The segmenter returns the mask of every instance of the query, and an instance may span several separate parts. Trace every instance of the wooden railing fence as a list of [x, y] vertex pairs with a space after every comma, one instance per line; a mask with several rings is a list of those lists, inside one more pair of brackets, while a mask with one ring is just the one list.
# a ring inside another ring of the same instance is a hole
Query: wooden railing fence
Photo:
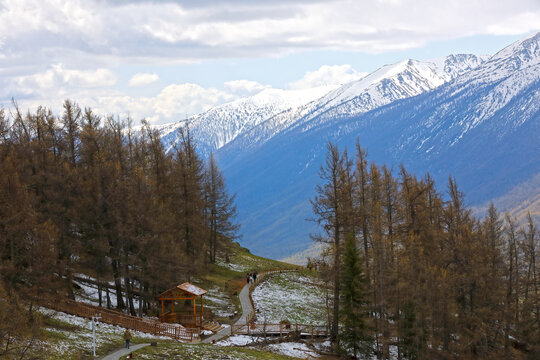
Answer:
[[278, 335], [283, 336], [293, 332], [314, 337], [323, 336], [328, 336], [328, 330], [327, 326], [321, 325], [299, 324], [286, 324], [282, 323], [278, 324], [254, 323], [249, 324], [231, 325], [230, 332], [231, 330], [231, 335], [236, 334], [259, 335], [257, 336], [270, 335]]
[[112, 325], [116, 325], [134, 330], [161, 336], [165, 336], [180, 340], [189, 341], [191, 342], [200, 340], [200, 328], [185, 328], [181, 326], [162, 323], [153, 320], [127, 315], [117, 311], [96, 306], [67, 299], [40, 299], [39, 302], [44, 307], [74, 315], [91, 319], [99, 313], [101, 317], [99, 321]]
[[178, 323], [183, 325], [186, 327], [191, 327], [202, 326], [205, 319], [212, 319], [212, 312], [208, 309], [205, 308], [205, 312], [204, 317], [199, 313], [196, 314], [195, 320], [192, 312], [173, 312], [175, 313], [169, 312], [164, 314], [160, 316], [160, 321], [166, 323]]

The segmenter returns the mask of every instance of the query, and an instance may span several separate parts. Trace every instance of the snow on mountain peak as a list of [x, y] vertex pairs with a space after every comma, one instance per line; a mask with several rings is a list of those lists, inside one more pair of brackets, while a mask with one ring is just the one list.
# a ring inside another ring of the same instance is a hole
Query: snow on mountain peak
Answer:
[[479, 67], [476, 71], [472, 71], [468, 74], [459, 78], [458, 82], [462, 84], [473, 80], [483, 82], [483, 83], [500, 81], [523, 69], [539, 65], [540, 63], [540, 32], [529, 36], [506, 47], [487, 60], [483, 66]]
[[347, 84], [327, 95], [328, 105], [335, 106], [368, 93], [371, 105], [366, 103], [366, 108], [362, 111], [368, 111], [374, 108], [398, 99], [416, 95], [439, 86], [461, 74], [474, 68], [484, 61], [485, 57], [467, 54], [459, 54], [428, 61], [420, 61], [409, 59], [390, 65], [386, 65], [359, 80]]
[[297, 107], [319, 98], [330, 91], [336, 88], [337, 86], [328, 85], [302, 90], [288, 90], [272, 88], [265, 89], [257, 94], [253, 96], [241, 99], [236, 101], [238, 103], [250, 102], [258, 106], [262, 106], [270, 104], [274, 104], [283, 108], [292, 107]]
[[280, 131], [296, 123], [301, 124], [322, 114], [327, 118], [356, 115], [403, 98], [411, 97], [435, 88], [482, 63], [486, 59], [473, 55], [459, 54], [429, 61], [420, 61], [409, 59], [390, 65], [386, 65], [362, 78], [340, 86], [330, 85], [303, 90], [287, 90], [272, 88], [265, 89], [253, 96], [242, 98], [216, 107], [178, 123], [164, 125], [159, 127], [166, 147], [170, 149], [177, 140], [177, 129], [187, 122], [203, 156], [207, 156], [210, 152], [220, 148], [241, 136], [244, 144], [253, 142], [264, 141]]
[[173, 144], [177, 141], [177, 129], [188, 123], [193, 136], [197, 141], [199, 149], [203, 156], [207, 156], [210, 152], [220, 148], [233, 140], [240, 134], [245, 132], [269, 118], [289, 109], [296, 108], [319, 98], [338, 86], [328, 85], [304, 90], [287, 90], [272, 88], [265, 89], [255, 95], [238, 99], [234, 101], [217, 106], [205, 112], [176, 123], [163, 125], [158, 128], [161, 132], [163, 141], [167, 150], [172, 149]]
[[532, 62], [537, 63], [540, 56], [540, 32], [532, 34], [506, 47], [500, 51], [495, 54], [490, 60], [494, 60], [512, 58], [519, 60], [519, 65], [523, 66], [527, 66]]

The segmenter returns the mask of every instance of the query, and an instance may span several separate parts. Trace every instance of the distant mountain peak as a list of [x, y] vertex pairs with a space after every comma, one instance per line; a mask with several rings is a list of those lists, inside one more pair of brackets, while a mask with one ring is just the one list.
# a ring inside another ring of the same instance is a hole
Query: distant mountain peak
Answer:
[[540, 32], [536, 32], [518, 41], [511, 44], [498, 52], [493, 56], [491, 60], [497, 60], [495, 59], [505, 58], [516, 57], [520, 59], [524, 64], [528, 64], [529, 61], [533, 61], [540, 56]]
[[475, 79], [485, 82], [497, 82], [502, 80], [522, 69], [540, 64], [540, 32], [517, 41], [501, 50], [488, 59], [483, 66], [472, 72], [466, 76], [461, 77], [457, 83], [465, 83]]
[[178, 123], [165, 125], [160, 127], [166, 148], [172, 149], [172, 144], [177, 141], [177, 128], [187, 122], [203, 156], [235, 141], [241, 141], [244, 146], [266, 141], [279, 132], [291, 126], [298, 126], [325, 113], [328, 119], [345, 116], [352, 116], [369, 111], [397, 100], [417, 95], [435, 88], [482, 63], [485, 58], [469, 54], [455, 54], [443, 58], [426, 61], [407, 59], [391, 65], [386, 65], [362, 78], [340, 86], [332, 85], [303, 90], [287, 90], [267, 88], [255, 95], [239, 99], [216, 107]]
[[232, 141], [239, 135], [249, 130], [269, 118], [289, 109], [298, 107], [322, 96], [337, 86], [327, 85], [304, 90], [287, 90], [272, 88], [265, 89], [255, 95], [238, 99], [212, 108], [205, 112], [175, 123], [162, 125], [158, 127], [162, 135], [162, 141], [167, 149], [172, 149], [174, 143], [178, 141], [178, 128], [189, 124], [191, 133], [197, 144], [199, 152], [206, 157], [212, 152]]
[[353, 152], [357, 139], [370, 152], [369, 160], [395, 168], [402, 163], [412, 172], [420, 176], [429, 172], [442, 192], [449, 175], [455, 177], [471, 205], [482, 204], [504, 195], [511, 189], [537, 175], [540, 170], [539, 145], [540, 113], [540, 57], [538, 53], [539, 36], [535, 35], [515, 43], [490, 57], [461, 54], [425, 61], [408, 59], [395, 64], [385, 66], [359, 80], [344, 85], [297, 109], [284, 111], [240, 135], [216, 153], [232, 191], [237, 193], [239, 217], [244, 229], [243, 243], [254, 251], [274, 257], [281, 257], [307, 248], [310, 244], [309, 235], [318, 232], [317, 226], [304, 220], [313, 216], [309, 200], [316, 195], [314, 189], [320, 182], [318, 171], [326, 156], [325, 144], [330, 141]]

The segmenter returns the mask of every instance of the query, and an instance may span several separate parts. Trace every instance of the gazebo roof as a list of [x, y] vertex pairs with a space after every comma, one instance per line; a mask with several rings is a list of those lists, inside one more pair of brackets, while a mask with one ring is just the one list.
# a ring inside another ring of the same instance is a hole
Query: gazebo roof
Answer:
[[208, 292], [207, 291], [188, 282], [186, 282], [182, 284], [177, 286], [177, 288], [185, 292], [196, 296], [200, 296], [205, 294]]
[[168, 290], [159, 295], [158, 294], [158, 299], [165, 298], [171, 299], [172, 298], [180, 297], [183, 295], [191, 295], [196, 297], [201, 296], [207, 293], [207, 291], [199, 287], [188, 282], [182, 284]]

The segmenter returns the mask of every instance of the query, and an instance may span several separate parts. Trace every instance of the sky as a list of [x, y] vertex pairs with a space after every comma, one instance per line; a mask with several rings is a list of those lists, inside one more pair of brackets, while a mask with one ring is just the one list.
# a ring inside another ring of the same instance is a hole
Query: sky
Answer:
[[324, 85], [341, 84], [358, 79], [382, 66], [406, 59], [427, 60], [455, 53], [493, 54], [511, 43], [540, 30], [540, 0], [334, 0], [187, 0], [183, 1], [107, 0], [0, 0], [0, 106], [7, 110], [13, 109], [12, 98], [22, 110], [45, 106], [59, 113], [66, 98], [103, 115], [129, 116], [136, 121], [144, 118], [154, 125], [175, 121], [207, 110], [212, 107], [272, 88], [299, 90]]

